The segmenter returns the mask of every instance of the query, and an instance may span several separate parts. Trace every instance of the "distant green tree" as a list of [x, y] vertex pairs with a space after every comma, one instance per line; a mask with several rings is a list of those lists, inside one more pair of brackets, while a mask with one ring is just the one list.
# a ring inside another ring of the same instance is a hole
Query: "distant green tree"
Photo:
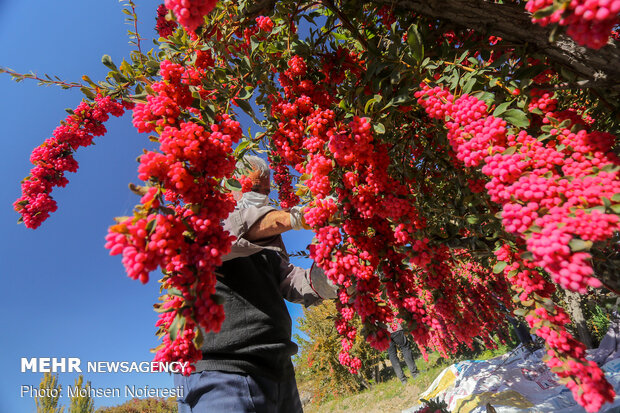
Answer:
[[62, 390], [62, 386], [58, 384], [58, 375], [53, 376], [49, 373], [44, 373], [43, 379], [41, 381], [38, 394], [35, 398], [36, 409], [37, 413], [64, 413], [64, 407], [59, 407], [58, 404]]
[[[338, 313], [334, 301], [324, 301], [322, 304], [304, 309], [304, 317], [298, 319], [300, 329], [309, 339], [296, 335], [295, 338], [301, 350], [294, 358], [296, 375], [300, 388], [308, 388], [312, 393], [313, 402], [319, 402], [331, 396], [344, 395], [356, 392], [363, 388], [368, 388], [371, 381], [375, 378], [375, 366], [385, 355], [371, 347], [364, 339], [362, 334], [358, 334], [349, 353], [363, 362], [358, 375], [350, 373], [348, 369], [339, 362], [339, 356], [342, 338], [338, 333], [334, 325], [334, 320]], [[362, 324], [358, 316], [350, 323], [357, 328], [362, 329]]]
[[[69, 413], [94, 413], [94, 401], [90, 394], [90, 390], [91, 384], [89, 380], [83, 388], [83, 382], [84, 378], [81, 374], [75, 381], [74, 391], [70, 397], [71, 402], [69, 408]], [[83, 389], [89, 390], [85, 392], [80, 391]]]

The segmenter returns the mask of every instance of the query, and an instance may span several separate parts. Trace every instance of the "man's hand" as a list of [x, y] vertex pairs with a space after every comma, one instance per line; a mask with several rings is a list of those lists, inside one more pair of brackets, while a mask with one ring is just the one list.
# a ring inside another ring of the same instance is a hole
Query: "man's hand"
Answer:
[[313, 289], [322, 299], [336, 299], [337, 297], [338, 288], [326, 275], [323, 269], [317, 265], [313, 264], [310, 271], [310, 282]]
[[243, 238], [249, 241], [254, 241], [271, 237], [282, 233], [292, 229], [291, 222], [291, 215], [288, 211], [271, 211], [265, 215], [255, 223], [252, 226], [248, 231]]
[[293, 230], [312, 229], [306, 222], [304, 218], [304, 213], [305, 207], [296, 206], [292, 208], [291, 207], [290, 211], [290, 220], [291, 226]]

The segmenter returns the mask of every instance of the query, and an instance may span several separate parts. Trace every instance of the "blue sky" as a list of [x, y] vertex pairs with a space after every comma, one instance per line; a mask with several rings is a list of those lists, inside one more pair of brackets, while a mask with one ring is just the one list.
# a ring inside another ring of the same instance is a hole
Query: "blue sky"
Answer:
[[[1, 225], [0, 254], [2, 295], [0, 310], [3, 317], [0, 387], [0, 412], [35, 412], [34, 398], [20, 396], [21, 385], [37, 386], [41, 378], [41, 373], [20, 373], [21, 357], [79, 357], [83, 365], [89, 361], [150, 361], [153, 355], [148, 350], [159, 344], [154, 334], [156, 317], [151, 307], [159, 295], [159, 285], [153, 280], [146, 286], [125, 276], [119, 257], [110, 257], [104, 247], [104, 237], [114, 216], [128, 215], [138, 200], [127, 188], [128, 182], [138, 182], [136, 158], [147, 143], [147, 135], [140, 135], [131, 127], [130, 115], [107, 122], [107, 136], [95, 138], [95, 146], [79, 149], [76, 158], [80, 165], [78, 173], [68, 175], [70, 183], [66, 188], [55, 188], [53, 195], [60, 207], [40, 228], [34, 231], [16, 223], [18, 216], [11, 205], [20, 195], [20, 181], [29, 173], [31, 150], [43, 142], [66, 115], [65, 108], [75, 108], [81, 99], [80, 91], [37, 86], [35, 81], [13, 82], [8, 75], [0, 75], [0, 130], [4, 157], [1, 163], [0, 218]], [[0, 65], [21, 72], [56, 75], [67, 81], [78, 81], [84, 73], [94, 80], [102, 79], [108, 70], [100, 63], [102, 55], [109, 54], [116, 63], [130, 52], [121, 4], [116, 0], [66, 1], [0, 0]], [[165, 374], [85, 374], [94, 387], [113, 388], [131, 385], [159, 388], [172, 387], [172, 378]], [[137, 0], [142, 37], [152, 38], [155, 12], [159, 2]], [[285, 234], [285, 241], [290, 252], [302, 249], [311, 241], [312, 232]], [[118, 405], [123, 399], [95, 398], [95, 407]], [[59, 382], [65, 387], [72, 384], [77, 374], [59, 373]], [[301, 315], [301, 306], [290, 307], [293, 320]], [[296, 261], [298, 265], [309, 267], [308, 262]], [[146, 40], [143, 48], [148, 49], [153, 44]], [[157, 273], [152, 273], [151, 280], [159, 278]], [[245, 118], [243, 130], [250, 126]], [[65, 396], [60, 403], [69, 404]]]

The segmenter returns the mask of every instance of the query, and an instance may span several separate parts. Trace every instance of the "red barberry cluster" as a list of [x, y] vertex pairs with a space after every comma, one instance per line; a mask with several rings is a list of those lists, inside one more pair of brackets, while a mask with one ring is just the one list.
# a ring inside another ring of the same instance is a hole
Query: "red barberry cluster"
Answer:
[[204, 16], [207, 15], [215, 6], [218, 0], [165, 0], [165, 5], [168, 9], [173, 11], [180, 25], [181, 25], [190, 33], [200, 26], [204, 23]]
[[519, 255], [517, 250], [505, 245], [495, 252], [497, 259], [508, 264], [504, 267], [503, 272], [506, 278], [512, 282], [513, 288], [519, 295], [521, 300], [530, 309], [525, 317], [531, 329], [539, 336], [545, 340], [548, 348], [547, 355], [547, 363], [572, 392], [575, 400], [589, 412], [599, 411], [603, 403], [613, 401], [615, 395], [612, 387], [605, 379], [604, 374], [594, 362], [585, 359], [585, 346], [570, 335], [564, 326], [571, 322], [568, 316], [561, 307], [554, 304], [549, 300], [555, 289], [554, 285], [545, 280], [538, 271], [533, 263], [523, 260]]
[[290, 59], [288, 63], [289, 69], [285, 73], [288, 77], [292, 78], [296, 78], [305, 76], [307, 68], [304, 59], [300, 56], [296, 55]]
[[[196, 347], [193, 342], [196, 336], [196, 326], [190, 321], [186, 321], [183, 327], [173, 340], [169, 335], [165, 335], [154, 359], [154, 361], [168, 362], [174, 360], [182, 363], [186, 363], [181, 373], [185, 375], [191, 374], [194, 370], [192, 363], [196, 360], [201, 358], [202, 354]], [[174, 323], [178, 323], [181, 318], [177, 318], [176, 314], [183, 311], [184, 301], [179, 297], [170, 297], [163, 304], [158, 307], [161, 314], [156, 326], [162, 330], [167, 331], [171, 329]]]
[[[308, 177], [304, 182], [314, 199], [305, 211], [306, 222], [314, 228], [316, 241], [310, 248], [310, 255], [334, 282], [346, 288], [340, 291], [338, 308], [342, 317], [335, 323], [339, 333], [344, 336], [340, 361], [352, 371], [359, 369], [359, 360], [348, 354], [357, 331], [349, 323], [355, 313], [361, 318], [367, 330], [367, 341], [382, 351], [390, 344], [386, 327], [394, 318], [394, 308], [403, 308], [408, 315], [405, 325], [421, 348], [428, 347], [439, 350], [445, 355], [455, 351], [461, 341], [471, 345], [474, 335], [488, 336], [501, 321], [499, 317], [488, 317], [494, 302], [488, 301], [490, 286], [481, 280], [498, 278], [477, 267], [477, 276], [471, 277], [466, 269], [457, 266], [447, 249], [432, 246], [417, 239], [426, 222], [414, 206], [413, 181], [404, 181], [389, 174], [390, 161], [388, 146], [375, 137], [370, 119], [355, 117], [348, 121], [338, 120], [331, 109], [333, 88], [343, 81], [342, 68], [351, 73], [363, 73], [356, 59], [342, 55], [343, 65], [325, 57], [319, 70], [327, 81], [319, 83], [311, 81], [310, 65], [297, 55], [291, 58], [286, 69], [279, 77], [285, 96], [271, 97], [271, 114], [279, 123], [272, 140], [281, 161]], [[464, 283], [474, 285], [482, 294], [467, 298], [458, 287]], [[404, 246], [412, 249], [410, 254], [395, 251]], [[439, 294], [432, 295], [431, 290], [441, 290]], [[509, 297], [502, 298], [509, 306]]]
[[[432, 89], [423, 84], [423, 90], [416, 94], [420, 103], [431, 117], [449, 119], [446, 123], [450, 142], [465, 166], [477, 166], [483, 163], [482, 172], [492, 179], [486, 186], [492, 200], [503, 205], [502, 218], [506, 230], [527, 239], [528, 250], [533, 253], [535, 264], [542, 266], [561, 286], [584, 293], [587, 286], [600, 287], [598, 279], [594, 278], [588, 254], [570, 251], [573, 240], [600, 241], [610, 237], [620, 226], [618, 216], [591, 209], [603, 205], [603, 198], [611, 199], [620, 189], [617, 172], [604, 172], [603, 168], [620, 164], [617, 158], [611, 151], [612, 138], [603, 133], [581, 130], [575, 133], [568, 129], [552, 129], [545, 144], [522, 131], [517, 135], [506, 135], [506, 121], [488, 115], [485, 103], [467, 94], [455, 100], [450, 93], [438, 87]], [[558, 103], [548, 95], [538, 92], [530, 105], [546, 109], [545, 122], [557, 123], [562, 114], [552, 112]]]
[[338, 47], [335, 52], [327, 54], [323, 57], [321, 72], [325, 76], [325, 80], [335, 85], [339, 85], [343, 83], [349, 74], [350, 78], [354, 80], [355, 85], [359, 85], [362, 80], [361, 76], [363, 65], [359, 56], [349, 50], [342, 47]]
[[260, 16], [256, 18], [256, 22], [257, 22], [259, 28], [266, 33], [270, 33], [273, 29], [273, 23], [271, 19], [269, 17], [265, 16]]
[[168, 13], [168, 10], [164, 4], [161, 4], [157, 10], [156, 25], [155, 29], [161, 37], [167, 37], [174, 33], [177, 26], [177, 23], [171, 20], [167, 20], [166, 17]]
[[277, 185], [280, 205], [283, 209], [289, 209], [295, 206], [299, 203], [300, 199], [293, 191], [292, 180], [292, 176], [287, 166], [273, 159], [271, 159], [270, 166], [274, 173], [273, 177], [276, 187]]
[[[159, 151], [147, 151], [140, 157], [139, 178], [153, 185], [143, 197], [135, 215], [110, 228], [106, 245], [112, 255], [122, 254], [124, 267], [130, 277], [147, 282], [149, 273], [159, 266], [166, 275], [164, 285], [170, 293], [163, 297], [163, 306], [174, 310], [162, 313], [158, 324], [165, 335], [163, 344], [156, 355], [156, 360], [169, 361], [197, 361], [202, 357], [192, 341], [199, 326], [206, 331], [218, 331], [224, 318], [223, 307], [215, 301], [215, 268], [221, 264], [221, 257], [228, 253], [233, 239], [219, 224], [234, 208], [234, 201], [231, 194], [222, 191], [221, 180], [231, 177], [235, 167], [235, 159], [232, 155], [232, 147], [241, 137], [240, 124], [226, 115], [217, 115], [215, 123], [205, 127], [194, 117], [195, 111], [190, 105], [192, 101], [190, 87], [198, 87], [205, 68], [213, 64], [210, 53], [198, 51], [195, 68], [187, 67], [165, 60], [160, 63], [160, 73], [162, 80], [152, 85], [153, 94], [148, 96], [147, 103], [137, 105], [134, 110], [134, 124], [139, 131], [159, 133]], [[172, 328], [172, 322], [181, 324]]]
[[614, 27], [619, 24], [618, 15], [620, 8], [620, 0], [571, 0], [564, 2], [555, 2], [551, 0], [529, 0], [524, 8], [532, 13], [551, 7], [556, 8], [548, 17], [532, 18], [532, 21], [543, 26], [553, 23], [557, 23], [567, 27], [567, 33], [578, 43], [598, 50], [607, 43]]
[[[587, 286], [601, 286], [600, 281], [594, 277], [589, 253], [572, 246], [582, 241], [600, 241], [609, 238], [620, 226], [617, 215], [599, 211], [605, 197], [609, 199], [620, 191], [617, 173], [604, 171], [620, 163], [611, 150], [613, 138], [607, 134], [596, 132], [589, 133], [584, 129], [574, 132], [568, 127], [552, 129], [544, 136], [545, 144], [522, 131], [515, 135], [507, 135], [505, 121], [488, 115], [487, 104], [465, 94], [457, 99], [441, 87], [431, 88], [424, 84], [416, 97], [429, 116], [444, 120], [450, 142], [458, 157], [467, 166], [482, 166], [481, 171], [491, 179], [485, 186], [492, 200], [502, 205], [502, 219], [506, 230], [517, 236], [533, 257], [531, 261], [519, 262], [505, 270], [514, 287], [523, 292], [519, 298], [526, 303], [533, 292], [545, 298], [550, 289], [533, 268], [543, 267], [562, 287], [585, 293]], [[537, 91], [530, 105], [543, 113], [545, 122], [553, 126], [570, 117], [562, 112], [550, 112], [557, 109], [557, 102], [551, 96]], [[608, 400], [608, 384], [603, 381], [599, 390], [588, 387], [586, 378], [579, 382], [584, 385], [583, 390], [593, 393], [592, 400]], [[558, 326], [554, 334], [547, 334], [544, 329], [540, 332], [551, 348], [559, 348], [557, 337], [566, 337], [567, 333], [561, 333]], [[584, 398], [573, 387], [574, 396], [589, 410], [598, 403]], [[583, 354], [571, 353], [570, 357], [580, 361]], [[574, 368], [568, 368], [567, 377], [578, 373]], [[559, 318], [546, 321], [563, 324]]]
[[117, 117], [122, 116], [125, 108], [133, 105], [119, 102], [108, 96], [98, 95], [93, 102], [82, 101], [78, 106], [53, 133], [53, 137], [49, 138], [41, 145], [33, 150], [30, 160], [35, 166], [31, 169], [30, 174], [22, 181], [22, 195], [14, 204], [14, 209], [19, 212], [26, 227], [34, 229], [40, 226], [57, 208], [56, 202], [50, 194], [55, 186], [65, 187], [68, 182], [64, 172], [77, 172], [78, 164], [73, 155], [79, 146], [91, 146], [94, 136], [102, 136], [107, 132], [103, 123], [107, 121], [110, 114]]

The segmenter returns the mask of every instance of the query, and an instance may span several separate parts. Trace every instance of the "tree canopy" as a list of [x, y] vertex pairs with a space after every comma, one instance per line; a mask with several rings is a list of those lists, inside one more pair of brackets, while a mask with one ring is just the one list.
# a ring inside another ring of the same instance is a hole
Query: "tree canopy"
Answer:
[[[568, 315], [552, 298], [556, 287], [583, 293], [595, 287], [619, 292], [618, 267], [619, 192], [617, 146], [620, 60], [616, 41], [620, 0], [441, 1], [259, 1], [167, 0], [158, 11], [156, 49], [146, 51], [145, 40], [134, 30], [129, 32], [136, 49], [119, 63], [104, 55], [101, 62], [111, 70], [105, 80], [69, 83], [41, 78], [40, 82], [80, 88], [86, 97], [43, 144], [32, 152], [33, 169], [22, 184], [22, 196], [14, 203], [26, 226], [36, 228], [58, 207], [50, 194], [54, 187], [68, 184], [65, 174], [78, 169], [73, 153], [105, 133], [104, 121], [131, 109], [135, 128], [160, 146], [140, 154], [138, 172], [146, 187], [132, 217], [119, 217], [109, 231], [106, 246], [112, 255], [121, 255], [128, 275], [145, 283], [158, 267], [164, 272], [158, 329], [163, 341], [155, 357], [161, 361], [198, 361], [201, 329], [218, 331], [225, 314], [215, 291], [215, 271], [234, 240], [219, 224], [236, 206], [231, 191], [250, 191], [247, 177], [234, 178], [235, 162], [248, 152], [263, 152], [269, 158], [282, 209], [305, 204], [304, 218], [316, 234], [308, 254], [340, 288], [335, 326], [342, 337], [341, 364], [356, 372], [361, 361], [349, 352], [358, 333], [380, 351], [388, 347], [387, 325], [400, 318], [422, 351], [433, 349], [447, 355], [478, 337], [486, 341], [504, 318], [497, 309], [502, 305], [525, 317], [534, 333], [545, 339], [548, 349], [547, 363], [587, 411], [596, 411], [615, 394], [597, 365], [585, 359], [585, 347], [567, 332]], [[253, 119], [260, 132], [244, 134], [236, 117], [243, 111]], [[137, 22], [136, 3], [124, 1], [129, 23]], [[364, 326], [361, 332], [350, 322], [357, 313]], [[19, 80], [30, 76], [3, 70]]]

